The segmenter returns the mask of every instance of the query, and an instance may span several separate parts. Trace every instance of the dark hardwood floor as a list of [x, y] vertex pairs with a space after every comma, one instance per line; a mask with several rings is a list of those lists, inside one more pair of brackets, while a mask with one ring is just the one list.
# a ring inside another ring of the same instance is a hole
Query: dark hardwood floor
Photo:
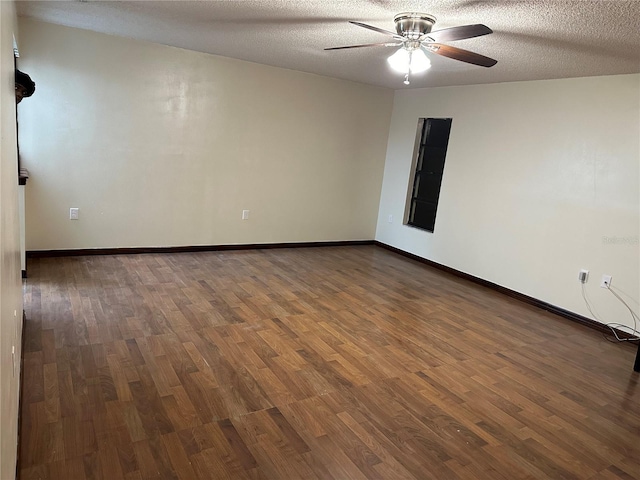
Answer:
[[633, 346], [609, 343], [598, 332], [374, 246], [30, 259], [25, 292], [26, 317], [19, 472], [22, 479], [270, 479], [495, 479], [640, 479], [640, 376], [631, 370], [635, 353]]

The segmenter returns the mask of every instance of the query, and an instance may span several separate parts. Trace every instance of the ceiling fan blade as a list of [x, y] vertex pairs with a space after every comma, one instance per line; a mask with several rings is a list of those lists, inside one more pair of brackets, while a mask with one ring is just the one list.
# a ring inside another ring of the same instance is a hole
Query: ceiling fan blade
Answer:
[[438, 42], [446, 42], [478, 37], [484, 35], [493, 33], [493, 31], [488, 27], [482, 24], [474, 24], [472, 25], [467, 25], [454, 27], [430, 32], [427, 36]]
[[338, 50], [345, 49], [360, 48], [364, 47], [383, 46], [388, 47], [395, 46], [399, 46], [403, 44], [401, 43], [374, 43], [372, 44], [365, 44], [348, 46], [336, 47], [325, 48], [324, 51], [331, 50]]
[[388, 35], [390, 35], [397, 39], [402, 40], [405, 38], [401, 36], [394, 32], [366, 24], [354, 21], [349, 21], [349, 23], [368, 29], [381, 33]]
[[497, 62], [497, 60], [469, 51], [465, 50], [459, 48], [437, 43], [431, 43], [424, 46], [427, 50], [442, 56], [448, 57], [453, 59], [472, 64], [485, 67], [493, 67]]

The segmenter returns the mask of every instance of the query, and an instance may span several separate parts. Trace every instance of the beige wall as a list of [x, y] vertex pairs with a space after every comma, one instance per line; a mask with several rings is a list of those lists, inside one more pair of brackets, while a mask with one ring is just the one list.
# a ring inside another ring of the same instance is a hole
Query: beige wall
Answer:
[[[399, 91], [395, 95], [376, 239], [415, 254], [589, 317], [577, 278], [580, 268], [591, 270], [586, 290], [601, 321], [631, 324], [630, 312], [607, 291], [598, 287], [603, 274], [613, 275], [612, 284], [637, 312], [640, 293], [639, 271], [640, 199], [640, 75], [615, 76]], [[453, 117], [453, 122], [434, 234], [402, 225], [418, 117]], [[393, 215], [394, 223], [388, 223], [388, 215]]]
[[[22, 19], [20, 25], [24, 65], [38, 85], [38, 96], [21, 111], [21, 155], [31, 174], [27, 191], [27, 250], [108, 247], [192, 245], [374, 239], [375, 229], [393, 95], [392, 91], [349, 82]], [[69, 207], [80, 207], [80, 221], [69, 221]], [[250, 209], [250, 219], [241, 221], [241, 210]]]
[[[17, 174], [13, 51], [13, 35], [17, 33], [17, 21], [13, 2], [1, 1], [0, 6], [0, 69], [1, 73], [0, 90], [0, 212], [1, 217], [0, 226], [0, 426], [0, 479], [5, 480], [14, 478], [16, 465], [18, 400], [19, 395], [20, 355], [22, 320], [22, 292], [21, 285]], [[15, 357], [11, 352], [15, 347]]]

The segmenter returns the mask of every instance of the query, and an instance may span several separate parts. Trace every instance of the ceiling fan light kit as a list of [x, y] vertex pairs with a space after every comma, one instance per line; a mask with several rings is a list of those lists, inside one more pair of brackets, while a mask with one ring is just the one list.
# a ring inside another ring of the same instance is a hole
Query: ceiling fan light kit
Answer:
[[390, 56], [387, 60], [392, 69], [400, 73], [406, 74], [410, 72], [413, 74], [423, 72], [431, 67], [431, 63], [423, 50], [419, 49], [409, 50], [404, 48], [400, 48], [395, 53]]
[[392, 69], [405, 74], [404, 84], [410, 84], [409, 75], [426, 71], [432, 65], [425, 51], [475, 65], [489, 67], [495, 65], [497, 61], [479, 54], [440, 43], [439, 42], [467, 39], [493, 33], [489, 27], [481, 24], [468, 25], [439, 30], [431, 32], [437, 18], [429, 14], [408, 12], [399, 14], [394, 17], [396, 33], [359, 22], [351, 21], [352, 24], [391, 36], [396, 42], [380, 43], [327, 48], [324, 50], [337, 50], [366, 47], [382, 46], [389, 47], [400, 47], [387, 60]]

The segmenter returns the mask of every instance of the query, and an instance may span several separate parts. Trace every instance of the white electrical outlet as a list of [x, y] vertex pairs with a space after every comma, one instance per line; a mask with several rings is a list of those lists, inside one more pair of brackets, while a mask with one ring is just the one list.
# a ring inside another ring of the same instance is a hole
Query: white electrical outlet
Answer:
[[603, 275], [602, 278], [600, 286], [602, 288], [610, 288], [612, 277], [611, 275]]
[[243, 210], [242, 213], [242, 220], [247, 220], [249, 217], [250, 210]]
[[393, 215], [388, 215], [388, 223], [393, 223]]
[[78, 220], [79, 218], [79, 208], [75, 207], [71, 207], [69, 211], [69, 219], [72, 220]]
[[587, 283], [589, 271], [585, 269], [581, 269], [579, 273], [579, 277], [578, 278], [581, 283]]

